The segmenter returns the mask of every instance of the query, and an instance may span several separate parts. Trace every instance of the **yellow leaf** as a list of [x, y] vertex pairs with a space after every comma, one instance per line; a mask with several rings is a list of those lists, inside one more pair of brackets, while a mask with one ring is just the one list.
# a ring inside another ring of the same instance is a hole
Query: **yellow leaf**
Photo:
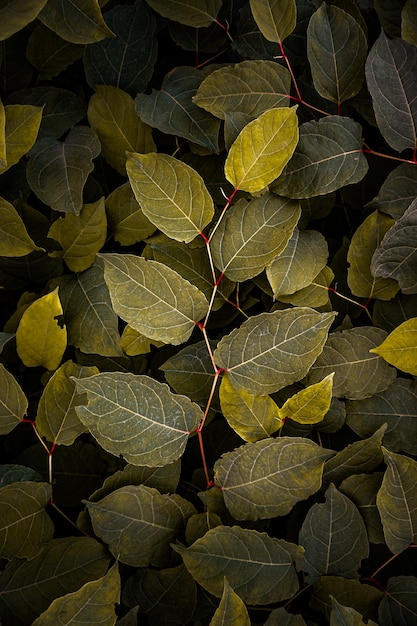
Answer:
[[224, 580], [224, 587], [222, 597], [219, 605], [210, 623], [210, 626], [222, 626], [226, 625], [233, 626], [250, 626], [250, 618], [245, 603], [233, 589], [225, 577]]
[[369, 351], [377, 354], [390, 364], [403, 371], [413, 375], [417, 375], [417, 316], [404, 322], [392, 331], [380, 345], [374, 348]]
[[26, 255], [35, 250], [43, 250], [43, 248], [38, 247], [28, 234], [24, 222], [12, 204], [0, 197], [0, 210], [1, 214], [0, 231], [0, 256], [7, 257], [21, 257]]
[[289, 418], [301, 424], [314, 424], [320, 422], [329, 410], [331, 402], [334, 372], [325, 377], [322, 381], [311, 385], [297, 393], [286, 401], [279, 411], [281, 419]]
[[38, 107], [30, 105], [9, 105], [5, 107], [5, 131], [6, 153], [6, 163], [4, 168], [0, 168], [0, 173], [2, 173], [18, 162], [33, 146], [37, 138], [42, 117], [43, 107]]

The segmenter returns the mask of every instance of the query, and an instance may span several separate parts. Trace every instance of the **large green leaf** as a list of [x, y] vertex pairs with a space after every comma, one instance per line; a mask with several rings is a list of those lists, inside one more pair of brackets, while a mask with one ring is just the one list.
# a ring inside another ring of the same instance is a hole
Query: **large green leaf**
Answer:
[[154, 233], [156, 228], [143, 213], [143, 212], [133, 193], [131, 185], [127, 182], [113, 190], [105, 200], [109, 228], [113, 235], [114, 239], [122, 245], [131, 245], [137, 242], [145, 239]]
[[225, 453], [214, 465], [215, 481], [221, 488], [225, 503], [232, 516], [238, 520], [250, 520], [265, 519], [288, 514], [296, 503], [307, 498], [318, 491], [321, 486], [324, 461], [334, 453], [319, 447], [310, 440], [297, 437], [280, 437], [275, 439], [270, 438], [254, 443], [247, 443], [232, 452]]
[[300, 547], [282, 540], [272, 538], [263, 533], [234, 526], [232, 527], [217, 527], [209, 531], [188, 548], [178, 545], [174, 546], [175, 550], [180, 553], [187, 569], [199, 584], [208, 591], [218, 597], [222, 597], [224, 577], [226, 577], [235, 591], [246, 604], [268, 604], [290, 598], [298, 590], [298, 583], [293, 562], [301, 558], [303, 552]]
[[41, 23], [38, 23], [32, 31], [29, 37], [26, 50], [27, 58], [34, 67], [38, 70], [40, 80], [50, 80], [59, 74], [75, 61], [82, 57], [84, 49], [84, 45], [69, 43]]
[[35, 19], [48, 0], [8, 0], [6, 3], [2, 2], [0, 9], [0, 41], [6, 40]]
[[224, 588], [220, 603], [213, 616], [210, 622], [210, 626], [224, 626], [228, 625], [232, 626], [236, 625], [247, 626], [251, 624], [248, 611], [245, 604], [239, 596], [239, 595], [235, 593], [225, 577], [224, 582]]
[[301, 125], [299, 142], [291, 159], [281, 176], [272, 187], [273, 191], [279, 194], [294, 198], [307, 198], [327, 194], [339, 188], [362, 180], [368, 169], [368, 165], [366, 159], [362, 153], [361, 127], [350, 118], [338, 116], [328, 116], [316, 122], [307, 122]]
[[161, 494], [155, 489], [142, 485], [136, 486], [130, 485], [116, 490], [96, 503], [90, 502], [86, 503], [96, 535], [109, 545], [110, 550], [116, 558], [123, 563], [137, 567], [146, 567], [150, 565], [158, 567], [165, 567], [170, 563], [171, 551], [170, 544], [183, 532], [187, 518], [196, 512], [193, 505], [176, 494], [171, 495]]
[[221, 0], [172, 0], [168, 3], [163, 0], [149, 0], [148, 4], [158, 13], [162, 16], [189, 26], [197, 28], [210, 26], [217, 16], [222, 4]]
[[0, 400], [0, 434], [6, 434], [15, 428], [25, 416], [28, 406], [28, 401], [21, 387], [12, 374], [8, 372], [4, 365], [0, 362], [0, 387], [1, 391]]
[[321, 352], [334, 316], [330, 313], [321, 314], [311, 309], [301, 307], [256, 315], [244, 322], [241, 326], [222, 338], [214, 353], [216, 363], [229, 372], [230, 380], [233, 385], [250, 393], [260, 395], [272, 393], [302, 378], [308, 371]]
[[220, 121], [194, 103], [193, 99], [205, 75], [200, 70], [186, 66], [173, 68], [164, 78], [160, 90], [153, 90], [152, 94], [139, 93], [135, 98], [137, 112], [142, 120], [151, 126], [156, 128], [166, 134], [177, 135], [206, 148], [215, 153], [219, 153], [219, 139]]
[[25, 226], [24, 222], [12, 204], [0, 197], [1, 224], [0, 225], [0, 256], [7, 257], [17, 257], [24, 256], [36, 250], [43, 250], [30, 237]]
[[403, 323], [392, 331], [384, 340], [381, 344], [370, 350], [383, 357], [385, 361], [403, 371], [417, 376], [417, 317], [413, 317]]
[[52, 539], [54, 532], [54, 526], [45, 509], [52, 495], [52, 486], [46, 483], [24, 481], [7, 485], [0, 489], [0, 508], [2, 512], [0, 526], [0, 553], [1, 557], [9, 560], [17, 558], [24, 558], [31, 559], [38, 553], [43, 545]]
[[376, 472], [372, 474], [354, 474], [345, 479], [340, 486], [341, 492], [348, 496], [356, 505], [364, 520], [366, 527], [369, 540], [372, 543], [384, 543], [384, 536], [380, 517], [376, 503], [376, 496], [382, 482], [383, 472]]
[[266, 111], [256, 119], [245, 126], [231, 147], [225, 163], [225, 177], [236, 188], [253, 194], [262, 190], [278, 177], [292, 156], [298, 141], [298, 121], [295, 108], [280, 107]]
[[0, 170], [0, 174], [17, 163], [32, 147], [36, 140], [39, 130], [42, 118], [42, 107], [34, 106], [27, 104], [11, 104], [5, 107], [5, 130], [6, 152], [6, 164]]
[[63, 142], [50, 138], [44, 138], [39, 140], [31, 151], [31, 155], [27, 168], [27, 180], [32, 190], [40, 200], [56, 211], [79, 214], [83, 205], [82, 192], [89, 173], [94, 169], [92, 161], [100, 152], [100, 143], [96, 135], [89, 127], [77, 126], [71, 130]]
[[260, 30], [266, 39], [273, 42], [281, 43], [286, 37], [292, 33], [296, 25], [297, 13], [297, 9], [295, 0], [285, 0], [283, 3], [282, 0], [250, 0], [250, 7], [254, 18]]
[[372, 200], [369, 205], [389, 215], [394, 219], [399, 219], [404, 213], [411, 203], [417, 197], [417, 169], [414, 164], [407, 163], [403, 163], [390, 172], [381, 186], [377, 195]]
[[378, 612], [380, 626], [390, 626], [393, 624], [400, 626], [407, 626], [417, 622], [417, 578], [413, 576], [400, 575], [391, 577], [387, 581], [385, 592], [380, 604]]
[[324, 417], [329, 410], [331, 404], [333, 380], [334, 374], [331, 373], [318, 383], [308, 386], [287, 399], [279, 410], [279, 414], [282, 420], [290, 419], [300, 424], [314, 424], [322, 421]]
[[202, 178], [194, 169], [171, 156], [157, 153], [145, 154], [130, 153], [126, 163], [127, 171], [132, 188], [145, 216], [158, 228], [175, 240], [189, 242], [197, 236], [212, 219], [214, 212], [213, 201], [206, 187]]
[[208, 303], [201, 291], [180, 276], [177, 272], [158, 262], [131, 255], [103, 254], [99, 256], [104, 262], [104, 275], [115, 312], [135, 329], [151, 339], [179, 345], [189, 338], [197, 322], [207, 313]]
[[191, 431], [197, 428], [203, 416], [201, 409], [185, 396], [174, 395], [166, 385], [146, 376], [139, 376], [129, 373], [114, 372], [98, 374], [88, 378], [76, 379], [77, 392], [87, 394], [87, 405], [75, 407], [78, 417], [87, 427], [103, 448], [117, 456], [121, 455], [129, 462], [135, 465], [163, 466], [177, 459], [182, 455]]
[[114, 35], [104, 20], [101, 12], [98, 0], [72, 0], [69, 3], [64, 0], [49, 0], [38, 16], [42, 23], [61, 37], [69, 42], [77, 44], [91, 44]]
[[254, 198], [249, 202], [242, 198], [228, 210], [214, 234], [210, 246], [215, 266], [219, 269], [229, 278], [236, 281], [245, 281], [259, 274], [272, 260], [276, 256], [284, 250], [301, 214], [299, 202], [288, 200], [267, 193], [258, 198]]

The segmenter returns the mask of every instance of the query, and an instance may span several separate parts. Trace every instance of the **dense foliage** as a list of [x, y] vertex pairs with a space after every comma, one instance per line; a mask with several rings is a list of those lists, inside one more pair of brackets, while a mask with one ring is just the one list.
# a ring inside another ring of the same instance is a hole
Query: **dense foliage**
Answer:
[[40, 624], [202, 625], [417, 624], [417, 89], [417, 0], [249, 0], [8, 0], [0, 2], [0, 290], [2, 325], [0, 335], [0, 616], [3, 626]]

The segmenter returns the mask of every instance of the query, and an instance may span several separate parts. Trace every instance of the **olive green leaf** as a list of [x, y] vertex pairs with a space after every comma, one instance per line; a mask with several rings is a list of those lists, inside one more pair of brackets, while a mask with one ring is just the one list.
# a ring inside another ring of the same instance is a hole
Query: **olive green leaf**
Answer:
[[225, 175], [227, 180], [237, 189], [254, 193], [261, 191], [279, 176], [293, 154], [298, 141], [298, 122], [296, 113], [297, 107], [281, 107], [268, 110], [244, 127], [231, 147], [225, 163]]
[[121, 175], [126, 175], [126, 151], [144, 153], [156, 151], [156, 147], [152, 137], [151, 128], [142, 122], [136, 112], [134, 101], [128, 93], [112, 85], [98, 85], [95, 92], [89, 101], [88, 110], [88, 119], [91, 127], [96, 133], [101, 143], [102, 149], [102, 155], [110, 165], [116, 169]]
[[245, 604], [239, 596], [239, 595], [235, 593], [225, 576], [223, 592], [220, 603], [213, 616], [210, 622], [210, 626], [239, 626], [250, 626], [251, 622], [249, 616], [248, 611]]
[[148, 4], [159, 14], [167, 18], [195, 28], [205, 27], [209, 26], [215, 21], [222, 4], [221, 0], [172, 0], [168, 3], [163, 0], [149, 0]]
[[401, 370], [413, 375], [417, 375], [417, 317], [414, 317], [401, 324], [388, 335], [381, 344], [376, 347], [369, 351], [380, 355], [386, 361]]
[[179, 458], [183, 453], [191, 431], [197, 428], [203, 416], [201, 409], [186, 396], [174, 395], [165, 384], [144, 375], [139, 376], [129, 373], [114, 372], [97, 374], [88, 378], [75, 379], [77, 392], [87, 394], [87, 404], [75, 406], [78, 417], [105, 450], [117, 456], [122, 455], [129, 463], [154, 467], [163, 466]]
[[124, 246], [128, 246], [145, 239], [154, 233], [156, 228], [143, 213], [141, 208], [134, 195], [131, 185], [127, 182], [113, 190], [107, 197], [105, 202], [109, 229], [112, 233], [115, 240]]
[[267, 620], [265, 621], [264, 626], [306, 626], [306, 622], [300, 614], [295, 615], [292, 613], [287, 612], [285, 608], [281, 607], [272, 610]]
[[318, 313], [312, 309], [301, 307], [268, 313], [264, 313], [251, 317], [238, 328], [222, 338], [213, 354], [217, 364], [229, 373], [231, 383], [238, 389], [245, 389], [249, 393], [260, 395], [272, 393], [302, 378], [308, 371], [322, 350], [330, 326], [334, 318], [332, 313]]
[[6, 120], [5, 108], [0, 98], [0, 171], [7, 167], [6, 146], [6, 138], [5, 136]]
[[406, 0], [401, 13], [401, 37], [406, 41], [412, 44], [417, 45], [417, 32], [416, 9], [417, 9], [416, 0]]
[[51, 485], [41, 482], [22, 481], [17, 483], [10, 484], [0, 488], [0, 507], [2, 512], [0, 524], [0, 553], [1, 557], [9, 560], [17, 558], [24, 558], [31, 559], [37, 554], [42, 546], [53, 538], [54, 530], [54, 525], [45, 510], [52, 494], [52, 489]]
[[224, 577], [226, 577], [235, 591], [245, 603], [254, 605], [275, 603], [290, 598], [298, 589], [298, 582], [293, 562], [301, 558], [303, 552], [302, 548], [292, 543], [270, 537], [265, 533], [241, 528], [237, 526], [229, 527], [220, 526], [210, 530], [187, 549], [179, 544], [172, 547], [181, 555], [186, 567], [197, 582], [210, 593], [220, 598], [223, 592]]
[[4, 41], [23, 28], [35, 19], [48, 0], [10, 0], [6, 3], [2, 3], [0, 10], [0, 41]]
[[388, 626], [393, 623], [404, 626], [415, 621], [417, 617], [417, 580], [415, 576], [400, 575], [390, 577], [387, 582], [384, 595], [380, 603], [378, 613], [380, 626]]
[[142, 354], [148, 354], [151, 350], [151, 346], [153, 345], [157, 347], [164, 345], [163, 342], [159, 342], [155, 340], [151, 340], [132, 328], [127, 324], [124, 329], [120, 338], [120, 346], [123, 352], [128, 356], [134, 356]]
[[161, 494], [155, 489], [142, 485], [137, 486], [129, 485], [116, 490], [98, 502], [86, 502], [87, 509], [90, 514], [95, 534], [109, 545], [109, 549], [115, 557], [123, 563], [137, 567], [146, 567], [150, 565], [158, 567], [165, 567], [170, 563], [171, 551], [170, 543], [176, 539], [184, 529], [187, 518], [196, 512], [193, 505], [176, 494], [171, 495]]
[[145, 154], [130, 153], [126, 163], [126, 168], [134, 194], [145, 216], [156, 226], [171, 238], [180, 241], [190, 242], [200, 233], [211, 220], [214, 214], [214, 208], [213, 201], [207, 189], [201, 176], [191, 167], [171, 156], [157, 153]]
[[354, 474], [343, 480], [339, 489], [355, 503], [364, 520], [366, 527], [369, 540], [372, 543], [385, 543], [380, 516], [376, 504], [376, 495], [381, 486], [383, 476], [383, 472], [376, 472], [372, 474]]
[[1, 214], [0, 235], [0, 256], [7, 257], [17, 257], [24, 256], [36, 250], [45, 250], [36, 245], [29, 235], [25, 226], [24, 222], [12, 204], [0, 197], [0, 210]]
[[7, 434], [25, 417], [28, 406], [28, 401], [21, 387], [12, 374], [8, 372], [4, 365], [0, 363], [0, 431], [1, 434]]
[[65, 326], [60, 326], [58, 319], [63, 313], [57, 287], [51, 292], [37, 299], [27, 308], [23, 314], [16, 332], [16, 343], [17, 353], [26, 367], [37, 367], [42, 366], [49, 370], [54, 370], [59, 366], [67, 344], [67, 334]]
[[40, 22], [34, 27], [29, 36], [27, 43], [26, 54], [28, 61], [38, 70], [40, 80], [51, 80], [63, 71], [74, 62], [82, 57], [84, 49], [83, 45], [71, 43], [63, 39]]
[[322, 380], [303, 389], [287, 399], [279, 410], [279, 414], [282, 420], [289, 419], [301, 424], [315, 424], [322, 421], [327, 412], [329, 411], [332, 397], [333, 378], [335, 374], [331, 373]]
[[403, 163], [390, 172], [381, 186], [377, 195], [368, 205], [390, 215], [394, 219], [399, 219], [404, 213], [411, 203], [417, 197], [417, 169], [413, 164]]
[[[365, 626], [365, 623], [362, 618], [363, 616], [353, 608], [344, 606], [338, 602], [335, 598], [331, 596], [331, 607], [330, 626]], [[366, 624], [370, 626], [378, 626], [373, 620], [367, 620]]]
[[326, 307], [330, 309], [329, 288], [335, 277], [333, 272], [328, 266], [324, 266], [310, 284], [292, 294], [279, 295], [278, 300], [283, 303], [291, 304], [294, 306], [309, 307], [313, 308]]
[[64, 39], [75, 44], [91, 44], [108, 37], [113, 37], [114, 35], [104, 20], [100, 8], [99, 0], [71, 0], [70, 4], [62, 0], [48, 0], [38, 17], [44, 25]]
[[5, 124], [6, 162], [0, 169], [1, 174], [20, 161], [21, 157], [25, 155], [33, 146], [37, 138], [42, 118], [42, 107], [34, 106], [27, 104], [10, 104], [5, 107]]
[[311, 608], [318, 610], [329, 620], [331, 611], [331, 597], [336, 598], [338, 602], [344, 606], [352, 607], [366, 617], [377, 616], [378, 606], [383, 596], [383, 592], [373, 586], [361, 583], [357, 580], [338, 576], [322, 576], [319, 580], [315, 582], [312, 588], [312, 598], [310, 604]]
[[104, 276], [115, 312], [135, 329], [151, 339], [179, 345], [189, 338], [197, 322], [207, 313], [208, 303], [203, 293], [173, 270], [163, 264], [132, 255], [108, 254], [99, 254], [104, 263]]
[[214, 465], [215, 483], [221, 487], [225, 505], [235, 520], [248, 520], [267, 519], [288, 514], [296, 503], [307, 498], [321, 488], [324, 461], [335, 453], [318, 446], [308, 439], [297, 437], [267, 438], [255, 443], [247, 443], [231, 452], [225, 453]]
[[280, 43], [289, 35], [292, 33], [296, 25], [297, 15], [297, 8], [295, 0], [285, 0], [285, 2], [278, 0], [250, 0], [250, 6], [252, 13], [257, 25], [265, 38], [269, 41]]

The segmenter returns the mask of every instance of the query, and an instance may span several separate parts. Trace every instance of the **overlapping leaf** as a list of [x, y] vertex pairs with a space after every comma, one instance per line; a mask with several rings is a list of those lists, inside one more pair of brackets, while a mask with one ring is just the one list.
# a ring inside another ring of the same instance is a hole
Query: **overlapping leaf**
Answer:
[[324, 266], [322, 270], [317, 274], [309, 285], [297, 291], [292, 294], [280, 295], [278, 299], [283, 303], [287, 303], [296, 306], [316, 308], [329, 306], [330, 302], [329, 297], [329, 288], [335, 277], [334, 273], [328, 266]]
[[142, 354], [148, 354], [151, 350], [151, 345], [158, 347], [164, 345], [163, 342], [149, 339], [137, 331], [127, 324], [123, 330], [120, 339], [120, 346], [123, 352], [128, 356], [136, 356]]
[[2, 4], [0, 11], [0, 41], [4, 41], [23, 28], [35, 19], [46, 3], [47, 0], [19, 0], [12, 0]]
[[5, 136], [6, 162], [3, 167], [0, 167], [0, 174], [17, 163], [32, 147], [36, 140], [39, 130], [42, 118], [42, 107], [34, 106], [27, 104], [11, 104], [5, 107]]
[[106, 208], [109, 227], [115, 240], [121, 244], [127, 246], [143, 240], [153, 234], [156, 228], [143, 213], [143, 212], [133, 193], [131, 185], [127, 182], [113, 190], [106, 199]]
[[250, 626], [250, 620], [248, 611], [245, 604], [239, 596], [239, 595], [235, 593], [225, 577], [224, 582], [224, 588], [220, 603], [213, 616], [210, 622], [210, 626], [220, 626], [239, 624], [242, 626]]
[[417, 45], [417, 27], [416, 8], [417, 8], [415, 0], [407, 0], [402, 8], [401, 17], [401, 37], [405, 40], [412, 44]]
[[364, 520], [366, 527], [369, 540], [372, 543], [384, 543], [384, 536], [380, 516], [376, 504], [376, 495], [381, 486], [383, 476], [383, 472], [376, 472], [372, 474], [354, 474], [347, 478], [341, 483], [340, 488], [341, 492], [348, 496], [356, 505]]
[[394, 219], [399, 219], [404, 213], [411, 203], [417, 197], [417, 169], [414, 164], [403, 163], [388, 174], [377, 195], [369, 204], [371, 206], [389, 215]]
[[69, 43], [41, 23], [35, 26], [30, 35], [28, 41], [26, 51], [27, 58], [30, 62], [38, 71], [40, 80], [50, 80], [59, 74], [71, 64], [82, 57], [84, 49], [84, 45]]
[[250, 7], [254, 18], [259, 28], [266, 39], [273, 42], [281, 43], [286, 37], [292, 33], [296, 25], [297, 13], [297, 9], [295, 0], [285, 0], [285, 2], [278, 0], [250, 0]]
[[332, 395], [333, 378], [334, 374], [331, 373], [318, 383], [308, 386], [287, 399], [279, 410], [280, 419], [290, 419], [301, 424], [314, 424], [322, 421], [324, 417], [330, 408]]
[[390, 333], [379, 346], [375, 347], [371, 351], [383, 357], [387, 362], [404, 371], [413, 375], [417, 375], [417, 317], [414, 317], [401, 324]]
[[[362, 619], [362, 615], [352, 607], [347, 607], [342, 605], [336, 600], [332, 596], [331, 601], [331, 611], [330, 622], [331, 626], [341, 625], [346, 626], [365, 626], [365, 623]], [[370, 626], [378, 626], [375, 622], [369, 619], [366, 623]]]
[[391, 577], [388, 579], [384, 595], [379, 606], [378, 614], [380, 626], [389, 626], [394, 623], [403, 626], [407, 626], [417, 620], [417, 580], [415, 576], [400, 575]]
[[41, 22], [64, 39], [73, 43], [80, 44], [91, 44], [108, 37], [112, 37], [113, 33], [106, 24], [101, 13], [100, 6], [98, 0], [71, 0], [70, 4], [63, 0], [49, 0], [38, 16]]
[[12, 430], [25, 416], [28, 406], [28, 401], [22, 389], [12, 374], [8, 372], [2, 363], [0, 363], [0, 387], [1, 391], [0, 396], [0, 434], [6, 434]]
[[12, 204], [0, 197], [1, 224], [0, 225], [0, 256], [7, 257], [17, 257], [24, 256], [36, 250], [43, 250], [30, 237], [25, 226], [24, 222]]
[[189, 26], [197, 28], [210, 26], [214, 20], [215, 21], [222, 4], [221, 0], [173, 0], [167, 4], [164, 0], [149, 0], [148, 4], [158, 13], [162, 16]]
[[31, 468], [22, 465], [16, 464], [6, 464], [1, 464], [0, 471], [0, 487], [10, 484], [24, 481], [43, 482], [42, 476], [37, 472]]

